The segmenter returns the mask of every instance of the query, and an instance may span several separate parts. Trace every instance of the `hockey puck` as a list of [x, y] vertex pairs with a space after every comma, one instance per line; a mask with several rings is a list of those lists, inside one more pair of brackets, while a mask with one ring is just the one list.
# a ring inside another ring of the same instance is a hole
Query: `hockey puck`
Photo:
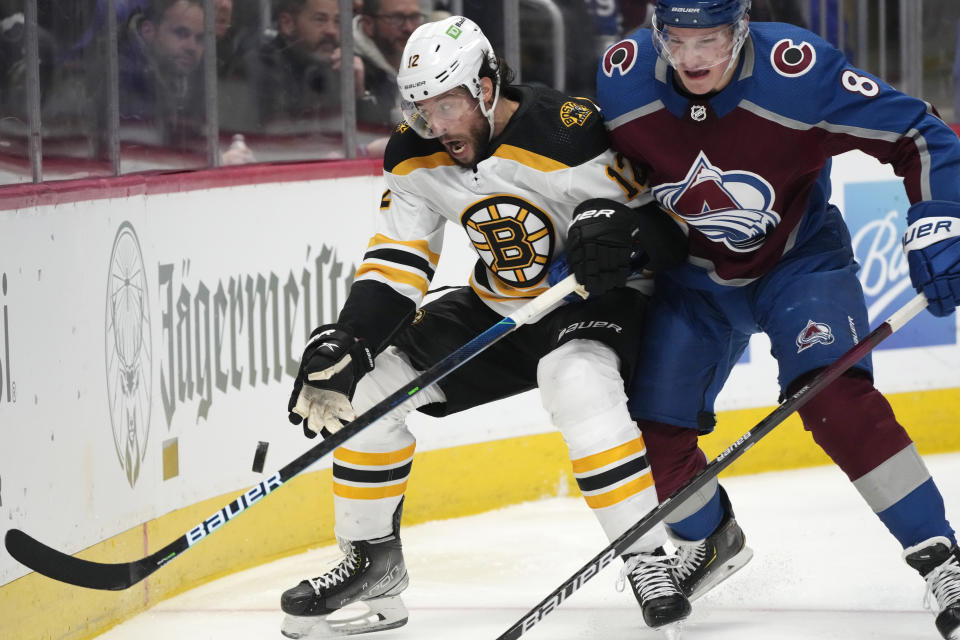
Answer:
[[262, 473], [264, 466], [269, 442], [259, 441], [255, 453], [252, 468], [253, 472]]

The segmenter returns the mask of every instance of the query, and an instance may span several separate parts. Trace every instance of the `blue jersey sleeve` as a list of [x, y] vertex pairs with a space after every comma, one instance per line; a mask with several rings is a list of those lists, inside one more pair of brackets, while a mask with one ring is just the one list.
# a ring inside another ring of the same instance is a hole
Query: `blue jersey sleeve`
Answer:
[[597, 88], [598, 102], [608, 123], [631, 111], [659, 101], [659, 91], [664, 79], [657, 80], [657, 68], [658, 56], [651, 43], [651, 33], [649, 29], [638, 29], [627, 37], [611, 46], [606, 50], [598, 65], [597, 76]]
[[[830, 156], [857, 149], [893, 166], [896, 175], [902, 176], [910, 202], [934, 199], [960, 201], [960, 140], [950, 127], [940, 119], [932, 106], [920, 99], [902, 93], [871, 74], [854, 67], [841, 52], [811, 32], [797, 28], [772, 24], [752, 27], [757, 43], [758, 73], [754, 81], [767, 84], [772, 91], [764, 92], [764, 107], [775, 111], [788, 123], [795, 118], [800, 126], [816, 127], [822, 131], [824, 150]], [[810, 60], [809, 71], [796, 76], [790, 74], [802, 69], [789, 64], [806, 56]]]

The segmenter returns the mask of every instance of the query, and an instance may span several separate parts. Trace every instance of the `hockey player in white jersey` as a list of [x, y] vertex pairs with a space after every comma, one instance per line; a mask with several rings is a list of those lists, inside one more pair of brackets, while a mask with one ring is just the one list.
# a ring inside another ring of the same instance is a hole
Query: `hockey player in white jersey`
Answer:
[[[567, 226], [575, 216], [592, 221], [577, 230], [614, 247], [646, 269], [621, 288], [552, 310], [536, 323], [523, 326], [432, 387], [421, 392], [335, 451], [333, 469], [335, 533], [346, 556], [336, 567], [283, 593], [284, 635], [295, 638], [322, 638], [392, 628], [406, 624], [408, 615], [400, 596], [408, 582], [399, 533], [403, 499], [416, 442], [403, 420], [413, 408], [432, 416], [446, 415], [540, 386], [541, 401], [565, 439], [578, 485], [609, 539], [616, 538], [657, 504], [642, 437], [628, 414], [624, 389], [632, 370], [638, 330], [651, 288], [650, 272], [684, 259], [687, 240], [675, 223], [650, 201], [641, 178], [625, 160], [610, 151], [600, 114], [592, 103], [550, 90], [510, 85], [510, 73], [473, 21], [457, 16], [419, 27], [408, 40], [398, 78], [405, 116], [387, 145], [384, 163], [386, 186], [375, 231], [337, 323], [316, 328], [306, 348], [288, 408], [291, 422], [303, 425], [305, 435], [329, 434], [547, 288], [551, 266], [562, 265]], [[665, 532], [660, 527], [636, 542], [625, 555], [621, 578], [632, 586], [647, 625], [674, 633], [691, 608], [669, 570], [674, 559], [664, 553]], [[438, 262], [446, 220], [463, 225], [479, 257], [468, 284], [420, 307]], [[626, 240], [618, 220], [637, 219], [642, 233]], [[369, 610], [345, 620], [335, 613], [355, 601]], [[591, 278], [623, 277], [595, 264]]]

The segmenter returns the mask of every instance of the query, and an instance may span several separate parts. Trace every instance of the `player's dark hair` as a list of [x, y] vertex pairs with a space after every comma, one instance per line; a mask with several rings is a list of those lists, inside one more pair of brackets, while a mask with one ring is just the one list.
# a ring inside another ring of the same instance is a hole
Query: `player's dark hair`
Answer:
[[515, 74], [502, 57], [496, 56], [496, 64], [492, 64], [488, 58], [485, 57], [478, 72], [478, 77], [482, 78], [486, 77], [494, 80], [499, 70], [501, 88], [510, 85], [514, 80]]

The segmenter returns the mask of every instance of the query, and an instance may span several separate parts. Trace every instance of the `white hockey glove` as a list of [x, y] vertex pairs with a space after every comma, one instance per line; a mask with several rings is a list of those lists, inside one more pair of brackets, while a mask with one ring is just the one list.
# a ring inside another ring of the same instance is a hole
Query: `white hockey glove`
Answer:
[[293, 425], [301, 425], [305, 436], [312, 438], [319, 434], [325, 437], [341, 429], [345, 423], [357, 418], [350, 402], [357, 383], [362, 376], [373, 369], [373, 355], [365, 343], [338, 325], [332, 324], [319, 327], [313, 331], [302, 356], [300, 367], [288, 405], [288, 418]]

